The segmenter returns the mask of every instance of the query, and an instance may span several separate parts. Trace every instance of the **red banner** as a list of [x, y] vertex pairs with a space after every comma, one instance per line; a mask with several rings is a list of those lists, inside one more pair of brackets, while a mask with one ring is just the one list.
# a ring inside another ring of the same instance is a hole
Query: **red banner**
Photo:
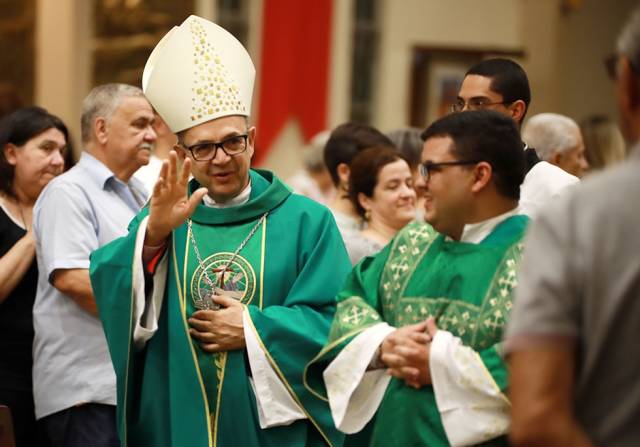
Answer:
[[262, 161], [270, 149], [273, 142], [288, 120], [294, 118], [298, 120], [304, 137], [307, 141], [318, 132], [326, 128], [326, 124], [331, 35], [332, 0], [264, 0], [262, 50], [259, 76], [261, 81], [259, 92], [256, 152], [254, 162], [258, 164]]

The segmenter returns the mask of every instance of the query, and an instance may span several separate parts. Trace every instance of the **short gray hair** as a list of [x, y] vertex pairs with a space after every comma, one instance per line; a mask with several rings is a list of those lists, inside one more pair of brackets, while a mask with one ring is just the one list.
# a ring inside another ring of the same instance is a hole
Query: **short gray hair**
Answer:
[[140, 88], [126, 84], [112, 83], [94, 87], [84, 100], [82, 105], [81, 126], [81, 135], [83, 144], [91, 141], [92, 137], [93, 125], [96, 118], [101, 117], [108, 122], [112, 115], [119, 105], [123, 98], [130, 97], [145, 97], [143, 92]]
[[522, 133], [523, 140], [531, 147], [535, 149], [539, 157], [544, 160], [549, 160], [556, 151], [562, 153], [575, 148], [579, 143], [578, 137], [580, 130], [576, 122], [572, 119], [563, 115], [552, 113], [543, 113], [532, 116], [527, 122]]
[[626, 56], [634, 67], [636, 69], [640, 68], [640, 6], [637, 6], [632, 15], [618, 36], [617, 45], [617, 53]]

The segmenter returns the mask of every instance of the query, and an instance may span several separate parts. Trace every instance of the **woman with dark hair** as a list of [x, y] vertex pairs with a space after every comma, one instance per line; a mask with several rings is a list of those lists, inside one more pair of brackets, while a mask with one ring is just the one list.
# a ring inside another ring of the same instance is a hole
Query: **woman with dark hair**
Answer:
[[354, 158], [350, 166], [349, 187], [349, 197], [360, 216], [364, 219], [366, 226], [359, 233], [357, 238], [350, 238], [345, 242], [352, 264], [357, 264], [363, 257], [378, 252], [394, 237], [397, 232], [416, 217], [416, 194], [413, 188], [413, 178], [410, 166], [398, 150], [389, 146], [378, 146], [363, 150]]
[[32, 228], [32, 210], [38, 196], [51, 179], [63, 172], [65, 155], [67, 150], [68, 130], [61, 120], [39, 107], [20, 108], [0, 121], [0, 404], [7, 405], [12, 413], [17, 447], [39, 445], [34, 414], [31, 377], [33, 332], [32, 309], [36, 293], [38, 273], [35, 258], [35, 244]]

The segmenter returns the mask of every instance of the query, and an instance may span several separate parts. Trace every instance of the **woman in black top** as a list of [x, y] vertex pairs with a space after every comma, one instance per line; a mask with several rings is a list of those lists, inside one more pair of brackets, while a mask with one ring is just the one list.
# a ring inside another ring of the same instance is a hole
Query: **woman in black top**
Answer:
[[11, 410], [17, 447], [40, 445], [35, 424], [31, 380], [33, 330], [32, 309], [36, 294], [38, 274], [35, 258], [35, 243], [31, 226], [33, 206], [40, 193], [51, 179], [63, 172], [65, 155], [67, 150], [68, 130], [61, 120], [39, 107], [20, 108], [0, 121], [0, 404], [8, 406]]

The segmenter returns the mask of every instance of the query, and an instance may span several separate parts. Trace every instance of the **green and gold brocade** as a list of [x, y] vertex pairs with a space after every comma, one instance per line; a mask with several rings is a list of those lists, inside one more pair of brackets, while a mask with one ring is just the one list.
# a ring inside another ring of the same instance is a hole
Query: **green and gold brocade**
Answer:
[[[514, 289], [517, 283], [516, 274], [522, 251], [522, 240], [528, 220], [525, 216], [513, 216], [501, 222], [479, 245], [449, 240], [425, 224], [413, 223], [401, 230], [391, 244], [376, 256], [365, 259], [354, 268], [338, 298], [338, 305], [329, 336], [329, 342], [308, 366], [305, 375], [305, 383], [312, 392], [323, 399], [326, 395], [321, 373], [335, 356], [356, 336], [368, 327], [384, 321], [395, 327], [421, 322], [431, 316], [435, 317], [439, 328], [450, 332], [476, 351], [501, 390], [507, 387], [506, 368], [500, 354], [500, 341], [512, 304]], [[374, 419], [360, 434], [347, 438], [346, 445], [399, 446], [447, 446], [448, 442], [436, 403], [433, 387], [427, 386], [417, 390], [394, 378], [390, 383]], [[496, 439], [489, 445], [504, 445], [505, 439]]]
[[[326, 342], [331, 319], [335, 310], [335, 297], [351, 267], [331, 212], [320, 205], [291, 193], [276, 177], [265, 171], [251, 171], [252, 192], [248, 203], [233, 208], [213, 209], [200, 204], [192, 217], [192, 230], [206, 269], [218, 290], [241, 301], [249, 311], [251, 326], [270, 363], [294, 400], [305, 412], [307, 419], [295, 421], [291, 425], [260, 429], [254, 392], [250, 380], [251, 371], [245, 349], [216, 354], [205, 353], [189, 334], [187, 320], [194, 311], [194, 301], [198, 295], [211, 291], [194, 251], [186, 224], [174, 230], [168, 252], [168, 276], [157, 331], [142, 350], [136, 351], [132, 342], [133, 314], [132, 265], [137, 227], [148, 211], [143, 211], [131, 225], [129, 234], [93, 253], [91, 265], [91, 278], [117, 376], [118, 394], [118, 423], [123, 446], [225, 446], [342, 445], [343, 435], [335, 429], [326, 403], [312, 396], [303, 385], [302, 369]], [[267, 210], [269, 215], [230, 264], [231, 256]], [[191, 191], [199, 186], [192, 181]]]

